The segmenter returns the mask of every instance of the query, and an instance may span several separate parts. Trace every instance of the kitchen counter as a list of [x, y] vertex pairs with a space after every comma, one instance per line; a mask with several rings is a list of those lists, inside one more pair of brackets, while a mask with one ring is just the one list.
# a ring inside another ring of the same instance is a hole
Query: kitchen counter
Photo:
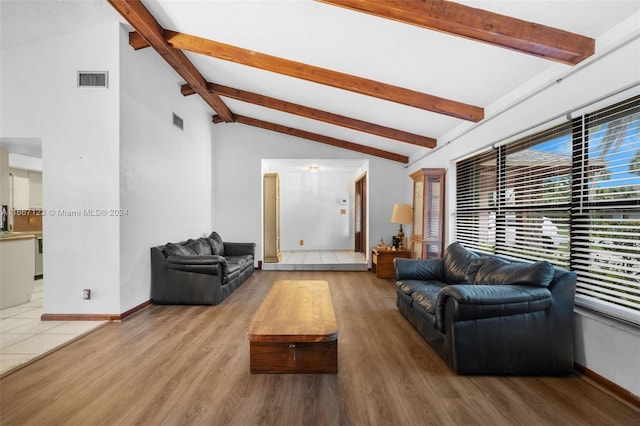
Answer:
[[5, 241], [23, 240], [28, 239], [34, 239], [38, 233], [41, 237], [42, 233], [40, 231], [39, 233], [33, 232], [0, 232], [0, 242]]

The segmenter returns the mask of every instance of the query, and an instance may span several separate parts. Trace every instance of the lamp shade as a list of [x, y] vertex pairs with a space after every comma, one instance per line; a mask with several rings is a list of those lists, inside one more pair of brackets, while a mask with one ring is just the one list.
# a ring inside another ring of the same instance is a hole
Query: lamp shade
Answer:
[[395, 203], [391, 219], [392, 223], [404, 224], [408, 224], [412, 223], [412, 215], [411, 206], [408, 204], [399, 204]]

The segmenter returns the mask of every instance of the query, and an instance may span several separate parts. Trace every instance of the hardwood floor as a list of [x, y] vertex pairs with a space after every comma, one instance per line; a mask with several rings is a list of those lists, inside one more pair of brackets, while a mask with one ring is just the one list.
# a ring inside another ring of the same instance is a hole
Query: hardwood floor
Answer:
[[[120, 323], [112, 323], [0, 380], [0, 424], [5, 425], [314, 425], [635, 425], [640, 423], [640, 410], [614, 397], [579, 374], [563, 378], [458, 376], [431, 350], [395, 307], [395, 292], [392, 280], [382, 280], [367, 272], [279, 272], [256, 271], [255, 275], [218, 306], [153, 306]], [[339, 374], [297, 374], [277, 375], [249, 373], [249, 343], [246, 337], [247, 325], [274, 282], [283, 279], [321, 279], [329, 282], [339, 333]]]

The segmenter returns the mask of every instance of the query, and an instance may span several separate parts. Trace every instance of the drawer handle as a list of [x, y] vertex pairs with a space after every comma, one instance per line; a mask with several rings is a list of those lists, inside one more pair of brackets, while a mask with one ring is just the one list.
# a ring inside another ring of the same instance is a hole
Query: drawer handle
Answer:
[[296, 345], [294, 344], [289, 344], [289, 362], [292, 362], [296, 360]]

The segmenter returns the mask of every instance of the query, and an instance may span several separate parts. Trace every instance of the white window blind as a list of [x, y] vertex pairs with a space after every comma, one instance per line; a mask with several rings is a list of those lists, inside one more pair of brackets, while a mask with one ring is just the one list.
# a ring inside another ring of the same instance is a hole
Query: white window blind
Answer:
[[630, 99], [498, 148], [458, 162], [457, 166], [456, 239], [469, 248], [526, 260], [547, 260], [555, 265], [576, 271], [578, 277], [576, 303], [640, 325], [640, 95]]
[[457, 168], [456, 209], [457, 213], [457, 241], [469, 248], [490, 253], [494, 253], [496, 240], [497, 186], [497, 150], [491, 150], [458, 163]]
[[569, 267], [569, 228], [571, 205], [572, 145], [572, 136], [570, 124], [565, 124], [501, 147], [499, 155], [503, 164], [500, 182], [499, 214], [498, 227], [503, 229], [502, 238], [497, 239], [496, 253], [528, 260], [547, 260], [551, 263], [565, 268]]
[[640, 324], [640, 98], [636, 97], [588, 115], [582, 120], [581, 137], [576, 139], [575, 150], [583, 166], [576, 175], [573, 187], [575, 198], [573, 213], [574, 223], [572, 238], [573, 269], [578, 273], [578, 286], [577, 293], [578, 303], [582, 302], [591, 307], [595, 307], [610, 315]]

